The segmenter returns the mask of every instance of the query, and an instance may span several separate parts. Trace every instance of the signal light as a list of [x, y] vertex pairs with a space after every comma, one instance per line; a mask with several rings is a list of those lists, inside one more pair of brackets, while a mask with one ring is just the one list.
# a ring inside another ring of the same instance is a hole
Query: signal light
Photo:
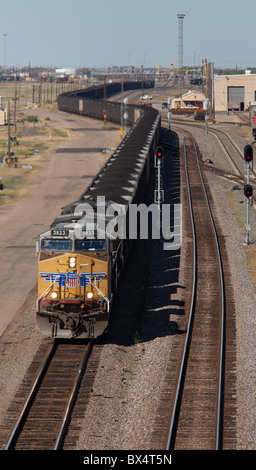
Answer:
[[160, 159], [164, 156], [164, 151], [162, 147], [158, 146], [156, 150], [156, 157]]
[[244, 148], [244, 160], [248, 163], [250, 163], [253, 159], [253, 149], [252, 145], [246, 145]]
[[252, 196], [253, 192], [252, 186], [249, 184], [248, 184], [244, 186], [244, 193], [245, 197], [250, 198]]
[[86, 297], [89, 299], [93, 299], [94, 295], [93, 292], [89, 291], [91, 292], [87, 292]]

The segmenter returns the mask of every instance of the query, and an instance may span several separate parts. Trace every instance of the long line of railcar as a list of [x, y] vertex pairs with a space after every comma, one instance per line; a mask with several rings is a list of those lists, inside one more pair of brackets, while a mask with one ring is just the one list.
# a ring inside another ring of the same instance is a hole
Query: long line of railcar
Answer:
[[[116, 232], [116, 227], [110, 223], [113, 219], [113, 212], [110, 216], [107, 209], [120, 206], [128, 221], [129, 204], [138, 204], [142, 201], [154, 162], [155, 149], [159, 141], [161, 125], [160, 112], [147, 106], [127, 106], [130, 130], [118, 147], [82, 194], [77, 200], [62, 208], [61, 214], [56, 217], [48, 230], [39, 235], [37, 244], [38, 256], [38, 279], [37, 322], [42, 332], [47, 336], [62, 338], [91, 338], [101, 336], [108, 324], [121, 273], [127, 261], [132, 241]], [[108, 120], [120, 122], [121, 114], [121, 103], [107, 102], [101, 98], [121, 91], [122, 84], [111, 84], [105, 88], [101, 87], [70, 92], [59, 96], [58, 103], [60, 110], [89, 116], [102, 119], [106, 112]], [[125, 90], [152, 86], [152, 83], [130, 82], [123, 84]], [[88, 208], [93, 208], [93, 221], [85, 217]], [[103, 226], [98, 216], [104, 214]]]

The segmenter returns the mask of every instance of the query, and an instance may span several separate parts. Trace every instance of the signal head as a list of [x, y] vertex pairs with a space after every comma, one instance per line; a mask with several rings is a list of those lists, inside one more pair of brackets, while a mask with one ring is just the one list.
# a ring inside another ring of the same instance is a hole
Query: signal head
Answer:
[[252, 186], [249, 184], [248, 184], [244, 186], [244, 193], [245, 197], [250, 198], [252, 196], [253, 192]]
[[156, 149], [156, 157], [160, 159], [162, 159], [164, 155], [164, 151], [162, 147], [158, 146]]
[[253, 149], [252, 145], [246, 145], [244, 148], [244, 160], [248, 163], [250, 163], [253, 159]]

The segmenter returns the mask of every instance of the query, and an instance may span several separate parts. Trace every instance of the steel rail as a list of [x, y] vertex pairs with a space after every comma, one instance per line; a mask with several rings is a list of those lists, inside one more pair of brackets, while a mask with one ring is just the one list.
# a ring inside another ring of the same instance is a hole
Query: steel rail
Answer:
[[[221, 145], [224, 149], [228, 156], [232, 162], [232, 163], [236, 168], [238, 172], [245, 181], [247, 179], [246, 178], [243, 173], [238, 167], [238, 166], [231, 155], [226, 147], [224, 142], [221, 140], [220, 135], [223, 135], [229, 142], [231, 144], [242, 161], [244, 160], [243, 153], [232, 139], [227, 133], [220, 129], [210, 128], [208, 128], [208, 131], [214, 135], [218, 140]], [[201, 130], [205, 130], [205, 125], [203, 124], [191, 122], [187, 122], [177, 119], [173, 119], [173, 124], [177, 126], [183, 126], [193, 127]], [[256, 175], [256, 170], [254, 169], [253, 168], [252, 172], [255, 177]], [[160, 118], [164, 121], [167, 121], [167, 118], [164, 117]]]
[[[220, 134], [224, 135], [235, 149], [243, 161], [243, 157], [242, 153], [237, 146], [232, 140], [228, 134], [227, 134], [223, 131], [219, 129], [210, 129], [209, 131], [217, 138], [224, 151], [227, 155], [230, 160], [231, 160], [231, 164], [235, 167], [238, 173], [237, 177], [241, 178], [241, 184], [246, 184], [247, 182], [247, 176], [242, 172], [233, 158], [226, 147], [224, 142], [221, 139], [219, 134]], [[197, 128], [201, 129], [204, 129], [204, 127], [197, 125], [199, 124], [182, 122], [179, 120], [177, 120], [172, 122], [176, 123], [174, 124], [180, 123], [178, 124]], [[256, 172], [253, 168], [252, 172], [255, 178]], [[254, 201], [256, 201], [256, 197], [253, 193], [252, 197]], [[161, 119], [165, 120], [167, 119], [163, 118]]]
[[34, 398], [39, 386], [41, 380], [46, 371], [47, 367], [56, 347], [56, 343], [52, 343], [49, 347], [45, 355], [38, 372], [34, 382], [31, 388], [24, 405], [13, 429], [6, 445], [5, 450], [10, 450], [13, 445], [20, 430], [23, 422], [28, 412], [30, 406]]
[[[199, 161], [195, 140], [192, 136], [198, 168], [210, 217], [216, 245], [217, 251], [220, 277], [221, 291], [221, 316], [220, 341], [221, 345], [220, 350], [218, 372], [218, 394], [217, 401], [216, 422], [215, 445], [216, 450], [220, 450], [222, 441], [222, 431], [223, 389], [224, 365], [224, 352], [225, 318], [225, 296], [224, 281], [221, 255], [216, 228], [214, 222], [210, 205]], [[171, 443], [173, 439], [174, 425], [177, 418], [177, 411], [181, 393], [181, 387], [185, 372], [185, 362], [188, 355], [189, 342], [192, 327], [191, 325], [194, 311], [196, 283], [197, 279], [197, 273], [196, 269], [197, 259], [196, 236], [191, 195], [188, 170], [186, 142], [184, 136], [184, 144], [185, 166], [186, 178], [189, 201], [190, 216], [191, 220], [193, 236], [193, 257], [194, 261], [193, 266], [193, 283], [189, 317], [187, 333], [183, 352], [180, 370], [178, 379], [169, 432], [166, 448], [166, 450], [170, 450]]]
[[[39, 388], [40, 382], [45, 374], [47, 368], [56, 348], [56, 343], [53, 343], [48, 349], [45, 355], [38, 372], [33, 384], [27, 397], [24, 405], [17, 420], [6, 445], [4, 450], [10, 450], [14, 445], [23, 423], [28, 415], [29, 409]], [[68, 399], [59, 430], [55, 444], [54, 450], [59, 450], [63, 442], [73, 408], [84, 372], [90, 356], [93, 344], [92, 339], [87, 346], [81, 360], [74, 382], [73, 386]]]
[[187, 187], [189, 202], [190, 216], [192, 228], [193, 236], [193, 282], [189, 316], [187, 332], [182, 358], [178, 380], [177, 384], [176, 391], [172, 413], [171, 421], [167, 443], [166, 450], [170, 450], [171, 442], [173, 438], [174, 428], [175, 423], [177, 415], [178, 404], [180, 399], [181, 391], [181, 387], [185, 372], [185, 362], [188, 356], [189, 344], [192, 328], [192, 322], [194, 310], [195, 303], [195, 299], [197, 276], [197, 271], [196, 267], [197, 263], [197, 255], [196, 236], [194, 219], [193, 215], [193, 211], [191, 194], [189, 182], [189, 178], [187, 164], [187, 152], [185, 138], [184, 136], [184, 144], [185, 166], [186, 177]]
[[216, 441], [216, 450], [220, 450], [221, 444], [221, 438], [223, 398], [223, 389], [224, 367], [224, 352], [225, 330], [225, 291], [223, 270], [221, 254], [218, 238], [217, 232], [213, 217], [212, 212], [203, 177], [198, 156], [198, 154], [194, 137], [193, 136], [193, 141], [196, 155], [197, 163], [198, 168], [202, 184], [204, 190], [205, 198], [208, 208], [214, 234], [218, 257], [219, 272], [220, 276], [221, 288], [221, 316], [220, 339], [220, 345], [219, 368], [219, 373], [218, 377], [219, 381], [218, 388], [217, 418]]
[[93, 340], [91, 340], [87, 346], [81, 360], [79, 368], [75, 378], [73, 387], [70, 394], [69, 400], [68, 400], [59, 431], [55, 444], [54, 450], [60, 450], [63, 442], [68, 425], [69, 421], [74, 405], [80, 385], [88, 360], [90, 356], [93, 344]]

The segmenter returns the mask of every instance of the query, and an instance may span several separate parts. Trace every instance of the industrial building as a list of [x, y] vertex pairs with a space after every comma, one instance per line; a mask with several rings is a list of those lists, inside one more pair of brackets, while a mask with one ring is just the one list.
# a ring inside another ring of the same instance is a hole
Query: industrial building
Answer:
[[191, 91], [190, 89], [190, 91], [183, 95], [179, 98], [173, 98], [172, 101], [172, 106], [171, 104], [172, 109], [195, 107], [199, 109], [202, 109], [204, 104], [205, 99], [205, 95], [203, 93], [196, 91]]
[[224, 111], [228, 112], [233, 110], [236, 111], [243, 111], [249, 108], [251, 102], [256, 100], [256, 74], [251, 74], [251, 70], [246, 70], [245, 74], [237, 75], [216, 75], [214, 78], [214, 91], [215, 111]]

